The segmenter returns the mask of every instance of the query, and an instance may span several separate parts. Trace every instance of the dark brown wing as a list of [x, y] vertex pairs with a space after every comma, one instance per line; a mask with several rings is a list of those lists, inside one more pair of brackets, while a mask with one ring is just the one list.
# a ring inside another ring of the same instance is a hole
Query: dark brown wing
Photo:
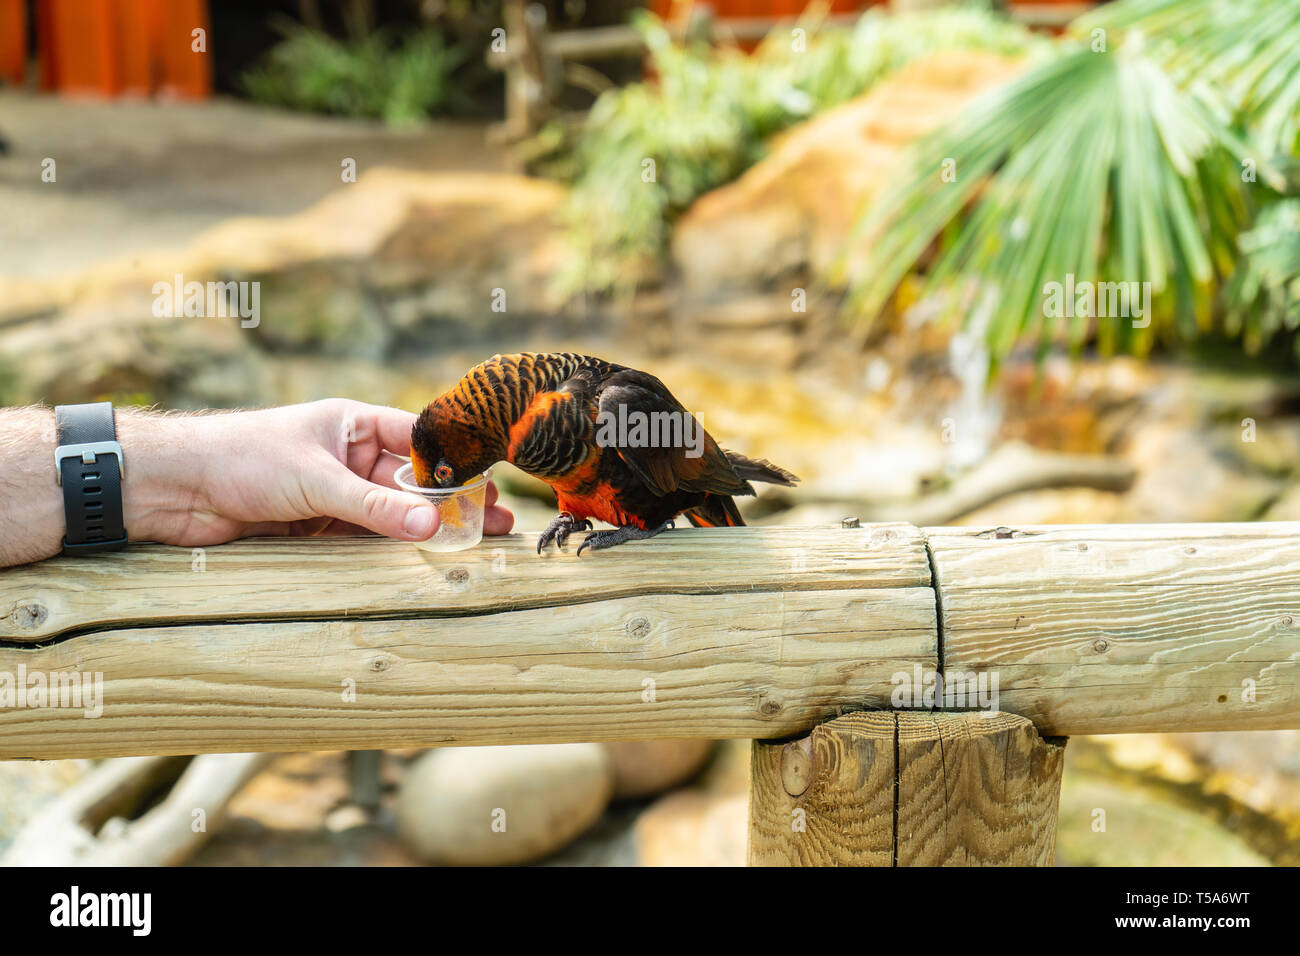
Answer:
[[[753, 488], [737, 474], [717, 444], [656, 377], [631, 369], [623, 369], [607, 377], [600, 383], [596, 397], [599, 416], [596, 422], [596, 443], [613, 447], [631, 470], [655, 493], [662, 496], [675, 491], [710, 492], [725, 495], [753, 495]], [[644, 424], [644, 429], [638, 436], [637, 423]]]
[[526, 472], [545, 479], [563, 477], [582, 465], [594, 448], [595, 394], [597, 375], [593, 370], [579, 369], [557, 389], [537, 393], [510, 429], [507, 459]]

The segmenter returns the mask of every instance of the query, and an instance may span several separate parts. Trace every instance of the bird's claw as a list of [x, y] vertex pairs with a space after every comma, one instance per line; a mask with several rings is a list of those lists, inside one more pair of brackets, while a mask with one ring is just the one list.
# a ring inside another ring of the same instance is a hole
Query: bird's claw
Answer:
[[570, 512], [561, 512], [539, 536], [536, 552], [540, 555], [547, 544], [554, 541], [558, 549], [565, 550], [570, 535], [575, 531], [589, 530], [592, 526], [589, 520], [583, 519], [576, 519]]
[[653, 529], [642, 529], [629, 525], [623, 526], [609, 530], [594, 531], [586, 536], [576, 552], [580, 557], [584, 549], [598, 550], [610, 548], [634, 540], [640, 540], [653, 537], [673, 527], [673, 521], [668, 521]]

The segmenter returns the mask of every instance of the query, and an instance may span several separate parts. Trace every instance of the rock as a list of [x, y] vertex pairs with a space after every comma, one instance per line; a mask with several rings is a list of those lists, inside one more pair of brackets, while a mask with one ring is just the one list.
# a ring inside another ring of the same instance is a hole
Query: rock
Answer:
[[1257, 421], [1252, 418], [1242, 418], [1246, 424], [1233, 423], [1223, 430], [1224, 444], [1248, 466], [1275, 475], [1285, 476], [1294, 474], [1300, 465], [1300, 418], [1283, 418]]
[[[1268, 866], [1269, 862], [1237, 836], [1200, 815], [1180, 805], [1157, 799], [1152, 793], [1138, 792], [1082, 770], [1064, 774], [1060, 805], [1057, 844], [1057, 865], [1084, 866]], [[1095, 829], [1104, 818], [1104, 830]]]
[[706, 740], [683, 739], [619, 742], [605, 745], [610, 757], [615, 779], [614, 795], [616, 799], [636, 799], [656, 794], [685, 782], [698, 773], [712, 754], [714, 742]]
[[567, 867], [629, 867], [637, 865], [634, 829], [637, 819], [642, 809], [639, 804], [626, 803], [608, 808], [595, 824], [569, 845], [538, 864], [544, 866]]
[[[418, 270], [416, 277], [426, 276], [460, 256], [479, 261], [496, 258], [496, 241], [522, 245], [519, 236], [497, 236], [500, 229], [528, 229], [547, 220], [565, 198], [565, 188], [549, 181], [496, 173], [431, 173], [377, 167], [362, 175], [356, 183], [344, 185], [308, 209], [286, 217], [235, 217], [198, 235], [188, 251], [196, 265], [249, 272], [284, 268], [313, 261], [377, 257]], [[461, 248], [464, 238], [475, 242], [478, 248]], [[433, 256], [423, 264], [413, 253]], [[431, 237], [424, 235], [430, 227], [441, 234]]]
[[972, 51], [951, 51], [922, 58], [872, 88], [870, 92], [793, 128], [777, 139], [769, 155], [732, 183], [704, 195], [685, 212], [674, 229], [671, 253], [689, 297], [707, 300], [722, 292], [755, 293], [783, 278], [827, 275], [841, 251], [865, 202], [880, 188], [896, 179], [895, 165], [906, 145], [954, 117], [978, 94], [1015, 76], [1022, 69], [1016, 62], [991, 54]]
[[[567, 193], [555, 183], [508, 175], [410, 172], [380, 167], [338, 190], [295, 215], [232, 218], [199, 234], [186, 248], [135, 256], [56, 280], [0, 279], [0, 401], [6, 403], [82, 401], [99, 398], [182, 407], [268, 404], [285, 400], [296, 384], [271, 366], [271, 360], [338, 359], [378, 367], [436, 348], [442, 356], [461, 346], [481, 358], [508, 345], [543, 345], [573, 322], [548, 291], [562, 249], [561, 228], [555, 214]], [[173, 283], [179, 274], [182, 282], [257, 282], [259, 322], [245, 329], [236, 317], [154, 317], [155, 283]], [[327, 377], [302, 388], [309, 398], [338, 392], [337, 379]]]
[[93, 763], [87, 760], [26, 761], [15, 760], [0, 762], [0, 853], [6, 849], [25, 824], [60, 794], [74, 784], [93, 768]]
[[1270, 506], [1264, 516], [1263, 520], [1272, 521], [1300, 521], [1300, 485], [1290, 485], [1282, 493]]
[[271, 347], [308, 349], [379, 359], [405, 341], [437, 341], [440, 347], [499, 340], [517, 330], [522, 320], [552, 320], [564, 305], [549, 293], [550, 280], [562, 249], [556, 213], [565, 195], [563, 187], [544, 181], [500, 174], [420, 173], [379, 168], [296, 216], [234, 219], [201, 235], [188, 252], [198, 271], [238, 271], [262, 282], [265, 320], [258, 334]]
[[[373, 817], [352, 803], [347, 753], [335, 751], [283, 754], [245, 786], [228, 805], [226, 819], [219, 831], [186, 864], [197, 866], [416, 866], [419, 862], [392, 831], [390, 824], [395, 794], [384, 793], [384, 804]], [[385, 784], [397, 784], [398, 759], [381, 763], [381, 778]]]
[[748, 796], [743, 794], [719, 794], [684, 791], [667, 795], [654, 803], [638, 820], [635, 832], [638, 864], [644, 866], [745, 866], [748, 829]]
[[263, 319], [250, 333], [267, 351], [294, 351], [320, 355], [359, 358], [377, 362], [387, 356], [392, 348], [394, 333], [384, 315], [379, 300], [366, 289], [361, 265], [344, 260], [313, 262], [276, 271], [250, 274], [251, 281], [259, 282]]
[[[1197, 782], [1207, 793], [1222, 793], [1257, 812], [1272, 817], [1291, 829], [1300, 829], [1300, 730], [1279, 730], [1206, 733], [1180, 733], [1159, 736], [1164, 746], [1192, 762]], [[1134, 734], [1103, 738], [1112, 745], [1112, 759], [1116, 759], [1114, 743], [1127, 742]], [[1171, 773], [1163, 771], [1161, 777], [1178, 780]]]
[[397, 830], [409, 847], [425, 862], [444, 865], [507, 865], [533, 862], [565, 846], [599, 818], [613, 794], [613, 775], [608, 754], [600, 744], [564, 744], [554, 745], [454, 748], [431, 751], [418, 758], [403, 778], [397, 806]]
[[153, 316], [148, 285], [131, 289], [124, 288], [106, 299], [77, 303], [56, 316], [25, 321], [0, 328], [0, 355], [21, 356], [6, 373], [6, 401], [61, 403], [110, 398], [120, 403], [164, 402], [173, 408], [251, 404], [263, 393], [268, 372], [248, 329], [241, 329], [238, 319], [189, 317], [161, 318]]
[[370, 818], [365, 809], [354, 804], [345, 804], [334, 809], [326, 817], [323, 823], [325, 829], [333, 833], [340, 833], [350, 830], [370, 825]]
[[1257, 520], [1281, 491], [1281, 483], [1276, 479], [1241, 469], [1226, 454], [1218, 453], [1202, 422], [1153, 421], [1135, 430], [1130, 439], [1127, 458], [1138, 467], [1138, 479], [1125, 499], [1123, 516], [1112, 519], [1142, 523], [1191, 522], [1228, 522]]
[[1085, 488], [1061, 488], [1025, 492], [1001, 499], [953, 520], [952, 524], [960, 526], [981, 527], [1011, 526], [1039, 524], [1102, 524], [1123, 522], [1124, 497], [1120, 494]]

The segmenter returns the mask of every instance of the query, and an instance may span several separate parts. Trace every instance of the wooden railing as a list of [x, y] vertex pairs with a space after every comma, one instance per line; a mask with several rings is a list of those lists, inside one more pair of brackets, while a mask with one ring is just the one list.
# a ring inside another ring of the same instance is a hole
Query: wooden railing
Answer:
[[[398, 542], [375, 539], [254, 540], [201, 550], [139, 545], [117, 555], [57, 559], [0, 573], [0, 759], [681, 738], [755, 738], [752, 860], [766, 862], [1023, 862], [1049, 862], [1061, 737], [1083, 733], [1296, 728], [1300, 719], [1300, 524], [927, 528], [898, 523], [850, 528], [755, 528], [684, 530], [603, 553], [536, 555], [531, 535], [490, 539], [468, 552], [434, 555]], [[946, 805], [953, 814], [938, 845], [906, 821], [913, 805], [924, 816]], [[860, 824], [890, 778], [894, 799], [866, 842]], [[980, 765], [997, 759], [1004, 793], [988, 793]], [[804, 831], [784, 826], [796, 810], [835, 805], [844, 813], [807, 812]], [[997, 846], [989, 844], [989, 813], [1002, 820]], [[938, 758], [947, 782], [919, 768]], [[5, 699], [6, 681], [28, 696]]]

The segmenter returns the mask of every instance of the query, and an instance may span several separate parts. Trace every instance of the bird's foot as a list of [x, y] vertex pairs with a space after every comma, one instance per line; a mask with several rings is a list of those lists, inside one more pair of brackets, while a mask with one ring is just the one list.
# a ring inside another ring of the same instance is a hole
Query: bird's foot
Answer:
[[550, 524], [546, 530], [539, 536], [536, 552], [540, 555], [547, 544], [554, 541], [559, 549], [565, 549], [568, 539], [572, 532], [590, 530], [592, 526], [591, 522], [585, 519], [576, 519], [570, 512], [561, 512]]
[[610, 548], [629, 541], [651, 538], [675, 526], [675, 522], [670, 520], [653, 529], [644, 530], [633, 525], [626, 525], [610, 530], [595, 531], [586, 536], [577, 551], [577, 556], [581, 555], [584, 549], [599, 550]]

